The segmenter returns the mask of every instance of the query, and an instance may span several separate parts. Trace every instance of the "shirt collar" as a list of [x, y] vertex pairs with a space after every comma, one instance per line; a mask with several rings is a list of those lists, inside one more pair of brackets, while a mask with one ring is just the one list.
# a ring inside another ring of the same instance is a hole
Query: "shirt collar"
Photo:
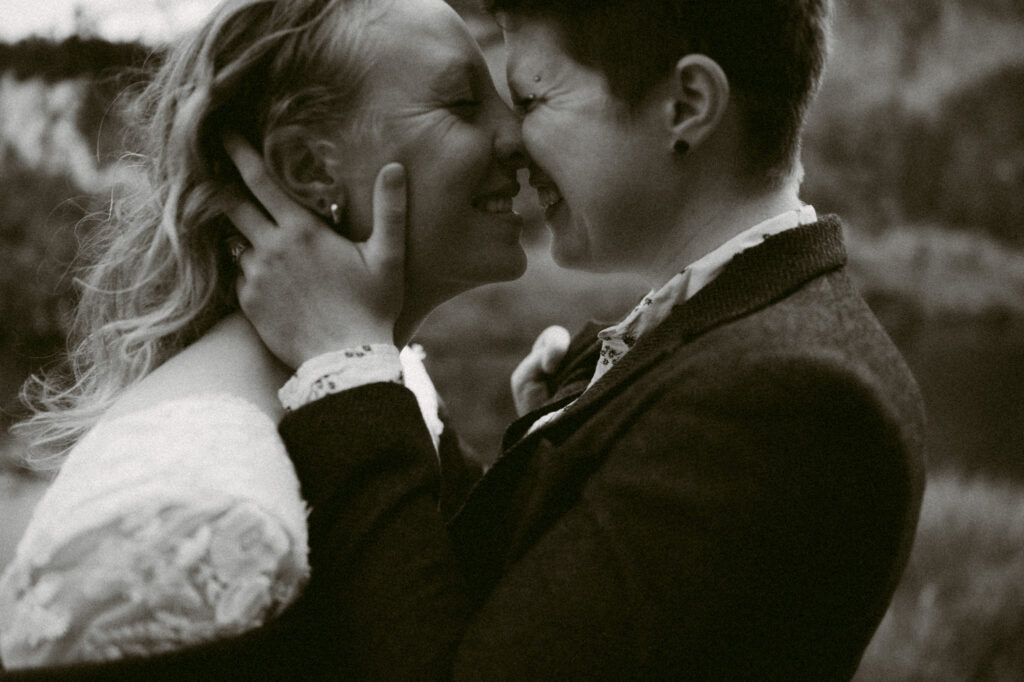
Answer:
[[763, 242], [766, 238], [790, 229], [818, 221], [815, 209], [809, 205], [804, 205], [799, 208], [773, 217], [759, 223], [730, 239], [688, 266], [659, 289], [650, 291], [625, 319], [613, 326], [600, 331], [597, 337], [606, 342], [618, 341], [623, 353], [631, 347], [639, 337], [662, 322], [669, 314], [674, 306], [684, 303], [711, 282], [736, 255]]

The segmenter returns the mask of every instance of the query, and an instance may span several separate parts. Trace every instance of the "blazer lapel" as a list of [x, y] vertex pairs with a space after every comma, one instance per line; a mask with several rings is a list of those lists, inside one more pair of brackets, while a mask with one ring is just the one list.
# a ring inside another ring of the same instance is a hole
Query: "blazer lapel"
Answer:
[[[590, 342], [580, 333], [580, 350], [560, 372], [564, 384], [552, 403], [516, 421], [505, 433], [502, 456], [478, 483], [451, 524], [455, 539], [465, 552], [478, 553], [472, 563], [484, 562], [492, 571], [500, 569], [499, 556], [508, 557], [518, 553], [514, 548], [531, 535], [533, 526], [550, 516], [545, 510], [552, 499], [556, 504], [562, 488], [590, 466], [586, 461], [597, 455], [594, 451], [554, 451], [566, 440], [605, 402], [629, 387], [639, 375], [691, 340], [714, 327], [747, 314], [789, 294], [811, 279], [843, 265], [846, 259], [839, 220], [828, 215], [816, 223], [783, 232], [736, 256], [715, 280], [684, 304], [676, 306], [663, 323], [642, 338], [620, 361], [590, 388], [581, 394], [594, 370], [600, 345], [595, 338], [600, 326], [590, 325]], [[522, 509], [508, 510], [532, 456], [540, 451], [558, 460], [545, 463], [543, 480], [531, 480], [532, 489]], [[537, 417], [570, 403], [565, 411], [554, 423], [528, 435], [523, 435]], [[508, 518], [511, 512], [522, 518]]]
[[826, 216], [815, 223], [788, 230], [768, 238], [762, 243], [735, 256], [718, 277], [685, 303], [675, 306], [667, 319], [638, 342], [616, 365], [566, 409], [565, 413], [543, 432], [553, 443], [559, 443], [569, 436], [594, 409], [627, 386], [641, 373], [683, 344], [719, 325], [746, 315], [784, 297], [811, 279], [845, 265], [846, 257], [839, 219], [834, 216]]

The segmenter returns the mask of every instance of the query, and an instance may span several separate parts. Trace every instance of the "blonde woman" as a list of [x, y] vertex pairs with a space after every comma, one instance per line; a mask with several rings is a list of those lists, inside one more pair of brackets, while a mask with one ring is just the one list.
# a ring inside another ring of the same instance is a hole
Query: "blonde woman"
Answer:
[[[84, 276], [67, 371], [36, 378], [27, 389], [37, 411], [20, 428], [40, 449], [57, 453], [36, 463], [60, 467], [0, 584], [0, 656], [8, 670], [148, 656], [257, 629], [296, 601], [309, 574], [305, 504], [276, 427], [290, 402], [277, 392], [292, 371], [269, 352], [236, 306], [237, 261], [252, 255], [227, 218], [245, 219], [244, 190], [222, 143], [244, 139], [258, 150], [284, 196], [356, 241], [324, 240], [315, 268], [373, 283], [321, 310], [333, 322], [349, 319], [360, 339], [335, 338], [333, 348], [357, 345], [359, 357], [327, 385], [304, 384], [301, 371], [286, 388], [300, 399], [368, 380], [411, 383], [436, 449], [444, 436], [432, 387], [416, 358], [404, 357], [404, 373], [393, 373], [389, 362], [429, 312], [443, 301], [478, 284], [517, 278], [525, 268], [518, 216], [511, 211], [517, 169], [525, 165], [517, 121], [496, 93], [479, 50], [458, 16], [440, 0], [234, 0], [221, 5], [197, 34], [173, 49], [140, 100], [146, 189], [120, 199], [95, 240], [92, 266]], [[374, 199], [394, 208], [373, 225]], [[405, 267], [404, 285], [391, 284]]]

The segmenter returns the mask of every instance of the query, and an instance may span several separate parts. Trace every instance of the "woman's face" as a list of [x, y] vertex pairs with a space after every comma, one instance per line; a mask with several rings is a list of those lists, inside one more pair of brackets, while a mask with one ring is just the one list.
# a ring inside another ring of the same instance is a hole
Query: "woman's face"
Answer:
[[514, 103], [522, 119], [522, 136], [531, 159], [530, 183], [535, 187], [552, 237], [552, 256], [563, 267], [597, 271], [638, 271], [657, 258], [666, 224], [666, 199], [679, 189], [670, 185], [671, 169], [666, 166], [671, 160], [664, 134], [667, 115], [651, 104], [631, 113], [611, 92], [603, 73], [580, 64], [565, 52], [555, 26], [545, 19], [499, 16], [499, 21], [505, 29], [508, 83]]
[[409, 211], [406, 269], [408, 295], [433, 304], [481, 283], [517, 279], [526, 268], [526, 256], [519, 242], [523, 221], [512, 209], [512, 198], [519, 190], [515, 172], [526, 165], [518, 120], [497, 94], [481, 52], [460, 17], [442, 0], [402, 0], [387, 4], [359, 35], [361, 52], [371, 60], [366, 76], [366, 98], [360, 109], [375, 130], [359, 148], [355, 177], [346, 187], [353, 227], [366, 230], [372, 223], [372, 184], [377, 171], [390, 160], [402, 163], [407, 170]]

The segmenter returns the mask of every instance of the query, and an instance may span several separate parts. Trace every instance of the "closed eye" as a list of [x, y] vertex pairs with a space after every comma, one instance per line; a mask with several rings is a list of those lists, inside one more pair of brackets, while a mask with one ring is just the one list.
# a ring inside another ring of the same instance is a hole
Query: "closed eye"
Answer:
[[469, 98], [464, 98], [451, 102], [446, 107], [457, 115], [464, 118], [471, 118], [476, 114], [481, 104], [480, 100]]

